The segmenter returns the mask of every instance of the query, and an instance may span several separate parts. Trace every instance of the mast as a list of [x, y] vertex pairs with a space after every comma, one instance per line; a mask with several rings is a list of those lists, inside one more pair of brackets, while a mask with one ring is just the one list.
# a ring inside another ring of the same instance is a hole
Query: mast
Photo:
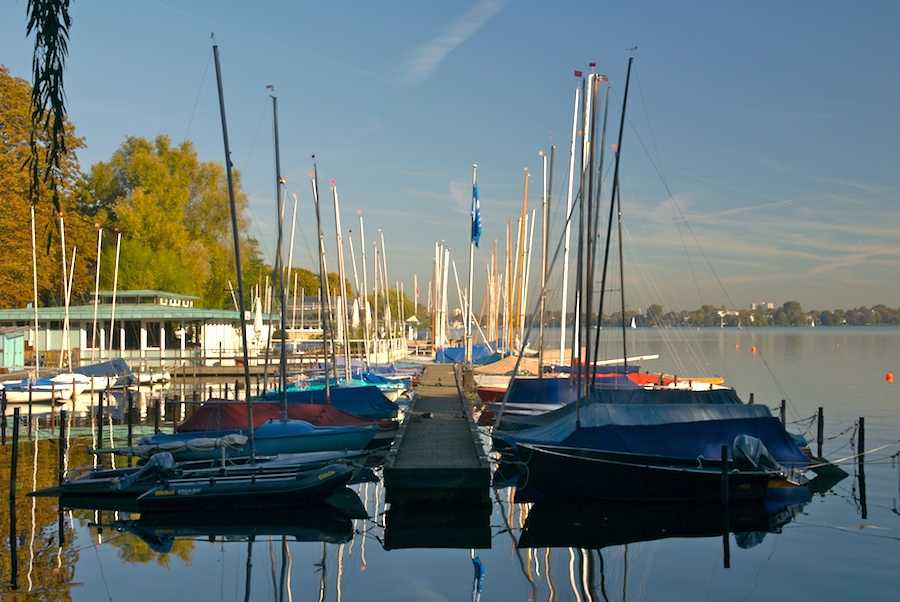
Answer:
[[552, 179], [556, 145], [551, 145], [550, 165], [548, 176], [546, 156], [542, 153], [544, 179], [543, 177], [542, 237], [541, 290], [540, 313], [540, 326], [539, 339], [540, 343], [539, 354], [539, 377], [543, 378], [544, 356], [544, 332], [546, 309], [546, 295], [547, 261], [550, 231], [550, 217], [552, 186]]
[[[607, 241], [601, 283], [601, 291], [598, 315], [602, 316], [604, 296], [609, 256], [609, 245], [618, 189], [620, 156], [625, 118], [625, 112], [627, 101], [631, 69], [633, 61], [633, 56], [629, 60], [623, 99], [622, 111], [615, 154], [615, 162], [607, 234]], [[623, 345], [623, 368], [627, 370], [626, 335], [623, 304], [622, 311]]]
[[[568, 283], [571, 219], [573, 208], [574, 164], [578, 117], [579, 96], [580, 90], [576, 86], [573, 115], [568, 177], [564, 242], [563, 268], [562, 291], [560, 336], [560, 347], [559, 362], [563, 363], [565, 355], [566, 335]], [[576, 70], [575, 77], [581, 77], [581, 72]]]
[[366, 261], [366, 250], [362, 210], [356, 210], [359, 218], [360, 230], [361, 264], [363, 279], [363, 284], [361, 298], [363, 315], [364, 345], [366, 356], [366, 364], [368, 367], [371, 348], [369, 336], [370, 334], [370, 324], [371, 318], [367, 296], [368, 292], [368, 285]]
[[[275, 274], [277, 278], [280, 310], [280, 320], [281, 342], [279, 358], [279, 394], [282, 406], [282, 419], [287, 420], [286, 373], [286, 365], [287, 361], [285, 312], [286, 300], [283, 253], [283, 234], [285, 181], [281, 176], [280, 163], [280, 152], [278, 130], [277, 96], [271, 95], [273, 106], [273, 121], [275, 156], [276, 193], [278, 216], [277, 253], [276, 264], [277, 268]], [[274, 92], [274, 85], [266, 87]]]
[[[601, 175], [604, 163], [608, 117], [610, 86], [606, 87], [606, 97], [604, 105], [604, 113], [600, 149], [599, 165], [596, 173], [598, 181], [597, 192], [597, 209], [594, 219], [594, 232], [599, 232], [600, 202], [603, 179]], [[600, 327], [602, 320], [602, 312], [599, 312], [597, 317], [598, 325], [595, 336], [593, 362], [596, 366], [599, 358], [599, 340], [601, 328]], [[590, 387], [594, 386], [597, 376], [593, 374]], [[592, 263], [596, 262], [596, 245], [592, 257]], [[608, 77], [601, 75], [601, 82], [608, 82]]]
[[[385, 311], [383, 316], [387, 333], [388, 342], [387, 357], [387, 363], [393, 363], [393, 346], [394, 336], [393, 321], [390, 315], [390, 294], [386, 255], [386, 249], [383, 231], [378, 229], [381, 243], [381, 247], [382, 287], [384, 291], [385, 299]], [[395, 294], [400, 294], [396, 291]]]
[[39, 327], [37, 270], [36, 251], [36, 242], [34, 205], [31, 205], [31, 225], [32, 247], [33, 275], [33, 292], [34, 322], [35, 330], [33, 347], [34, 351], [35, 365], [35, 378], [39, 377], [39, 374], [41, 365], [39, 349]]
[[[597, 126], [597, 109], [600, 75], [591, 72], [589, 85], [591, 89], [590, 102], [590, 136], [587, 146], [589, 158], [586, 163], [587, 169], [587, 195], [583, 194], [584, 200], [587, 205], [586, 232], [584, 299], [584, 327], [583, 325], [585, 351], [584, 355], [585, 363], [590, 365], [591, 351], [591, 312], [593, 297], [594, 265], [596, 241], [594, 224], [596, 211], [594, 207], [595, 203], [594, 194], [595, 133]], [[582, 385], [582, 394], [588, 394], [588, 381], [593, 382], [595, 370], [591, 369], [589, 378], [585, 375]], [[591, 63], [592, 69], [596, 63]]]
[[342, 237], [338, 195], [337, 188], [334, 180], [331, 180], [335, 218], [336, 239], [338, 260], [339, 286], [341, 304], [338, 318], [344, 341], [344, 372], [345, 378], [348, 382], [351, 376], [350, 371], [349, 336], [349, 326], [347, 320], [347, 316], [348, 304], [346, 299], [345, 274], [343, 250], [343, 241]]
[[[244, 369], [245, 389], [245, 397], [247, 406], [250, 459], [255, 460], [255, 444], [253, 426], [252, 404], [250, 400], [250, 392], [251, 388], [249, 366], [249, 360], [243, 279], [240, 255], [240, 240], [237, 219], [237, 213], [232, 172], [232, 164], [230, 156], [220, 63], [217, 44], [213, 46], [215, 60], [218, 92], [223, 135], [226, 171], [232, 222], [233, 239], [237, 277], [238, 293]], [[118, 243], [117, 245], [117, 267], [118, 265]]]
[[[324, 241], [321, 223], [320, 205], [318, 196], [317, 173], [317, 167], [314, 161], [314, 169], [311, 181], [314, 201], [319, 242], [320, 288], [320, 309], [322, 305], [322, 299], [327, 298], [327, 278], [325, 270], [324, 257]], [[328, 363], [329, 352], [328, 351], [328, 346], [330, 339], [330, 327], [329, 329], [330, 316], [326, 314], [322, 316], [323, 340], [323, 360], [325, 380], [326, 404], [330, 404], [330, 383]]]
[[122, 233], [116, 228], [113, 229], [117, 234], [116, 251], [115, 258], [114, 277], [110, 323], [110, 360], [112, 357], [112, 352], [115, 332], [114, 323], [116, 305], [117, 289], [118, 272], [120, 256], [121, 242]]
[[97, 261], [95, 271], [95, 289], [94, 306], [92, 328], [91, 357], [91, 361], [94, 362], [94, 356], [97, 340], [97, 330], [96, 326], [97, 322], [99, 291], [100, 265], [102, 241], [102, 228], [98, 228], [97, 255]]
[[[529, 174], [527, 168], [525, 168], [522, 211], [519, 223], [519, 230], [517, 254], [516, 259], [517, 263], [516, 270], [515, 314], [514, 332], [517, 336], [521, 335], [524, 336], [522, 325], [523, 313], [523, 304], [522, 291], [524, 282], [526, 234], [527, 226], [527, 201]], [[524, 350], [525, 341], [522, 339], [521, 344]]]
[[478, 195], [477, 182], [477, 164], [473, 164], [473, 194], [471, 216], [471, 232], [469, 262], [469, 282], [467, 294], [467, 307], [465, 337], [465, 360], [466, 364], [472, 364], [473, 346], [472, 324], [474, 319], [472, 304], [472, 293], [474, 278], [474, 250], [478, 245], [481, 232], [481, 226], [480, 203]]

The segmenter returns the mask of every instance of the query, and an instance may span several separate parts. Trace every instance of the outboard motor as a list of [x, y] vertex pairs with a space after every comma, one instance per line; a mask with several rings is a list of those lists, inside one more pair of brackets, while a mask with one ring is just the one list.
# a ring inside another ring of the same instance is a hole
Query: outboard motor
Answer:
[[174, 470], [175, 462], [171, 453], [167, 452], [160, 452], [155, 454], [137, 471], [127, 476], [118, 479], [110, 488], [114, 490], [120, 491], [144, 480], [155, 479], [165, 475], [169, 474]]
[[778, 462], [771, 454], [761, 440], [755, 437], [744, 434], [737, 436], [734, 440], [732, 447], [732, 456], [737, 464], [751, 467], [757, 469], [776, 471], [781, 471], [782, 467]]

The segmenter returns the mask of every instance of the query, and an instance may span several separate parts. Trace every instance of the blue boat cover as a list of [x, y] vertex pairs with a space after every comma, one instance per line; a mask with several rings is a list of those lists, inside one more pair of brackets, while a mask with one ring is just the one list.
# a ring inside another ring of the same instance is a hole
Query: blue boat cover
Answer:
[[730, 458], [733, 441], [740, 435], [748, 435], [759, 439], [780, 464], [790, 467], [808, 466], [808, 458], [785, 430], [778, 419], [773, 417], [762, 417], [627, 426], [611, 425], [578, 429], [559, 443], [564, 446], [687, 459], [703, 458], [714, 460], [721, 458], [722, 446], [726, 447]]
[[[580, 379], [565, 377], [540, 377], [520, 376], [513, 379], [506, 393], [506, 402], [512, 404], [548, 404], [552, 405], [569, 404], [578, 398]], [[617, 375], [601, 379], [605, 381], [604, 385], [610, 387], [634, 388], [638, 386], [624, 375]]]
[[769, 408], [763, 405], [749, 404], [717, 404], [695, 403], [614, 404], [591, 402], [582, 405], [577, 415], [575, 411], [575, 404], [554, 412], [555, 420], [530, 428], [512, 431], [494, 431], [494, 437], [511, 445], [521, 442], [560, 445], [576, 431], [576, 420], [580, 418], [582, 428], [613, 426], [642, 426], [706, 421], [772, 417]]
[[[457, 363], [465, 361], [465, 347], [442, 347], [436, 351], [435, 358], [435, 363]], [[494, 352], [487, 345], [481, 344], [472, 346], [472, 363], [478, 365], [489, 363], [499, 360], [502, 356]]]
[[[330, 404], [348, 413], [372, 420], [379, 420], [395, 417], [398, 407], [386, 398], [376, 385], [367, 386], [337, 387], [330, 387]], [[288, 403], [327, 404], [325, 388], [303, 390], [288, 390], [285, 395]], [[267, 392], [263, 399], [268, 401], [277, 401], [281, 399], [279, 391]]]
[[125, 360], [120, 358], [119, 358], [71, 369], [72, 372], [89, 376], [101, 377], [122, 376], [133, 376], [134, 373]]

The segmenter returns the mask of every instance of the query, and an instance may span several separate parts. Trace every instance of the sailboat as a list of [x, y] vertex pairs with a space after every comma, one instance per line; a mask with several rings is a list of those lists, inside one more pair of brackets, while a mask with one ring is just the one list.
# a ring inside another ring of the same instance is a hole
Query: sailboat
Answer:
[[[674, 387], [642, 386], [614, 389], [598, 388], [596, 379], [588, 369], [583, 375], [590, 394], [577, 396], [575, 403], [549, 417], [546, 424], [512, 432], [494, 428], [494, 447], [509, 446], [524, 465], [528, 487], [541, 495], [594, 498], [714, 500], [727, 493], [731, 499], [762, 499], [771, 478], [790, 483], [802, 484], [809, 459], [768, 409], [743, 404], [731, 390], [696, 391]], [[615, 160], [606, 251], [600, 289], [605, 291], [606, 267], [617, 198], [619, 161], [632, 62], [630, 58]], [[600, 304], [602, 316], [603, 296], [601, 292]]]

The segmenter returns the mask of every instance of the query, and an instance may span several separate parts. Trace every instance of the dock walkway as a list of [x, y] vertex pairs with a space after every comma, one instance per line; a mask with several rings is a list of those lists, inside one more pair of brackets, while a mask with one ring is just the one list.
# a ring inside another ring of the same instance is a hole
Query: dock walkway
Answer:
[[461, 388], [461, 366], [449, 364], [433, 364], [426, 366], [417, 388], [418, 394], [410, 405], [409, 412], [399, 431], [393, 447], [384, 463], [384, 482], [389, 503], [393, 499], [414, 497], [429, 499], [464, 498], [479, 503], [488, 498], [491, 482], [491, 468], [474, 421]]

